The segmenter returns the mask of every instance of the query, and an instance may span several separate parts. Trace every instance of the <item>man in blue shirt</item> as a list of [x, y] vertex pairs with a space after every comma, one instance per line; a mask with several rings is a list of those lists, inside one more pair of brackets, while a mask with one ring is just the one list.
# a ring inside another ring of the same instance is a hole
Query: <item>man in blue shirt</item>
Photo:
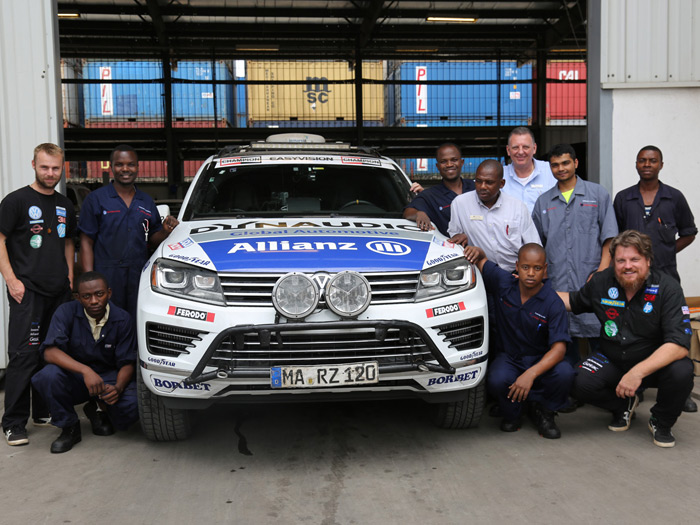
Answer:
[[167, 216], [162, 223], [153, 199], [134, 185], [138, 172], [138, 157], [133, 148], [127, 145], [119, 145], [112, 153], [110, 159], [114, 179], [112, 183], [90, 193], [82, 205], [79, 223], [80, 239], [80, 259], [84, 271], [96, 270], [103, 273], [112, 287], [114, 304], [128, 311], [135, 320], [139, 278], [141, 271], [149, 256], [148, 247], [155, 248], [171, 233], [179, 222], [173, 216]]
[[540, 434], [547, 439], [557, 439], [562, 435], [554, 420], [555, 411], [567, 405], [570, 389], [574, 379], [574, 371], [570, 364], [563, 360], [569, 340], [567, 314], [562, 301], [544, 278], [547, 266], [545, 250], [539, 244], [529, 243], [520, 248], [516, 265], [518, 278], [487, 260], [482, 248], [469, 246], [465, 250], [465, 257], [471, 262], [476, 263], [482, 273], [487, 290], [495, 299], [495, 320], [502, 350], [489, 365], [487, 379], [488, 391], [497, 399], [503, 419], [499, 428], [505, 432], [517, 431], [521, 425], [521, 415], [524, 402], [529, 402], [532, 409], [531, 413]]
[[451, 203], [455, 197], [462, 194], [475, 189], [474, 181], [467, 179], [462, 179], [461, 173], [464, 162], [459, 147], [451, 143], [447, 143], [440, 146], [436, 151], [437, 168], [442, 177], [441, 183], [420, 192], [404, 210], [403, 217], [416, 222], [423, 231], [428, 231], [431, 227], [431, 222], [435, 224], [436, 228], [444, 235], [448, 237], [448, 227], [451, 216]]
[[74, 405], [89, 401], [84, 410], [91, 422], [93, 433], [97, 435], [111, 435], [115, 428], [126, 429], [138, 419], [137, 395], [134, 378], [137, 344], [133, 321], [126, 311], [110, 303], [111, 292], [104, 277], [96, 272], [87, 272], [80, 276], [77, 283], [78, 300], [65, 303], [58, 308], [50, 324], [47, 336], [41, 347], [47, 365], [33, 377], [32, 382], [48, 404], [54, 425], [62, 429], [62, 433], [51, 445], [51, 453], [64, 453], [81, 440], [80, 423]]

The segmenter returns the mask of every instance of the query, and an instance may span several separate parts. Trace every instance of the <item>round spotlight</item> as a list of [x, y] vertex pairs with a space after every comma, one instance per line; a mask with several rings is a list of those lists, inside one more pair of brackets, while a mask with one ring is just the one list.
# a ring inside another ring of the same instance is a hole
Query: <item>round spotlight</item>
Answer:
[[344, 271], [337, 274], [330, 279], [326, 286], [325, 297], [326, 302], [330, 309], [341, 317], [356, 317], [364, 311], [369, 306], [371, 299], [371, 292], [370, 285], [366, 278], [358, 273], [351, 271]]
[[313, 281], [305, 274], [296, 272], [292, 272], [281, 277], [274, 286], [272, 296], [273, 305], [278, 312], [285, 317], [294, 319], [303, 318], [309, 315], [316, 309], [319, 299], [319, 290]]

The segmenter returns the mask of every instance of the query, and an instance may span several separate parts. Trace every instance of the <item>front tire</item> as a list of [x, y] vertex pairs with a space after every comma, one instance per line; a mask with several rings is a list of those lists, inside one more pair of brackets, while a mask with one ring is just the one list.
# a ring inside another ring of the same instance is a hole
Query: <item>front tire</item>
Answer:
[[461, 401], [442, 403], [438, 404], [434, 418], [434, 422], [438, 427], [448, 429], [461, 429], [478, 427], [485, 404], [485, 383], [483, 380], [479, 385], [469, 390], [465, 399]]
[[145, 384], [139, 367], [137, 374], [137, 382], [138, 404], [141, 428], [146, 437], [153, 441], [175, 441], [187, 439], [191, 434], [192, 428], [190, 411], [181, 409], [172, 409], [165, 407], [162, 398], [152, 393]]

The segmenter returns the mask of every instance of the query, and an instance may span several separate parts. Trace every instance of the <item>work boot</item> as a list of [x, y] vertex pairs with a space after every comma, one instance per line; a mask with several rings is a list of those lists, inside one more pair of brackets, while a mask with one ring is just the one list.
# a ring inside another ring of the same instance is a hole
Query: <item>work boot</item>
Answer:
[[556, 412], [550, 410], [538, 404], [535, 404], [533, 412], [534, 416], [534, 420], [539, 434], [543, 437], [549, 439], [557, 439], [561, 437], [561, 432], [556, 424], [554, 419]]
[[682, 411], [684, 412], [693, 413], [698, 411], [698, 409], [697, 405], [694, 401], [689, 395], [685, 402]]
[[51, 453], [63, 453], [71, 450], [73, 446], [81, 441], [81, 432], [80, 423], [77, 422], [71, 426], [62, 429], [62, 431], [58, 438], [52, 443], [50, 449]]
[[516, 419], [511, 421], [503, 419], [500, 425], [500, 430], [504, 432], [514, 432], [520, 429], [521, 425], [521, 418]]
[[97, 410], [97, 404], [93, 399], [84, 406], [84, 413], [90, 421], [93, 434], [100, 436], [108, 436], [116, 433], [106, 412]]

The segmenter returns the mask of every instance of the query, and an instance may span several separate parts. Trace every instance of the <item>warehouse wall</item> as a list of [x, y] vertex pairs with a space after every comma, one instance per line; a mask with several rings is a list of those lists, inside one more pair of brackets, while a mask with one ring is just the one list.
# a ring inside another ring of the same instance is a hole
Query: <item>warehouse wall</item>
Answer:
[[[648, 89], [619, 89], [613, 91], [613, 129], [612, 158], [613, 192], [617, 192], [638, 182], [639, 178], [635, 168], [636, 155], [640, 148], [649, 144], [658, 146], [664, 154], [664, 167], [659, 175], [662, 181], [682, 191], [687, 199], [695, 217], [696, 225], [700, 225], [700, 158], [696, 150], [700, 136], [697, 129], [700, 118], [700, 88]], [[686, 296], [700, 296], [700, 237], [695, 242], [678, 255], [679, 271]]]
[[[43, 142], [53, 142], [59, 144], [63, 142], [60, 94], [60, 73], [58, 69], [58, 39], [56, 5], [52, 0], [3, 0], [0, 4], [0, 199], [11, 191], [34, 181], [34, 176], [31, 167], [32, 153], [35, 146]], [[0, 302], [0, 369], [6, 368], [6, 329], [8, 318], [8, 307], [4, 279], [2, 283], [2, 292]]]

